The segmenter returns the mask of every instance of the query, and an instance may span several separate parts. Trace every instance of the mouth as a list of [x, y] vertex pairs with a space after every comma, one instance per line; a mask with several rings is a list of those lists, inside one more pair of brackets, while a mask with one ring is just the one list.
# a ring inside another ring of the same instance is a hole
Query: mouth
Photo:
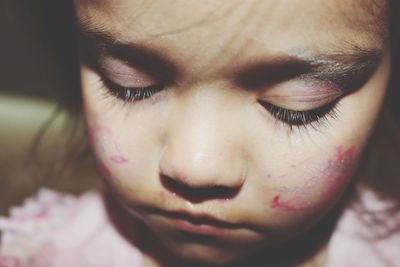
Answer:
[[245, 226], [240, 224], [233, 223], [218, 219], [208, 214], [202, 213], [192, 213], [185, 211], [175, 211], [171, 212], [163, 210], [157, 210], [156, 213], [168, 219], [172, 222], [172, 226], [177, 230], [183, 233], [202, 236], [223, 236], [228, 235], [237, 230], [245, 228]]

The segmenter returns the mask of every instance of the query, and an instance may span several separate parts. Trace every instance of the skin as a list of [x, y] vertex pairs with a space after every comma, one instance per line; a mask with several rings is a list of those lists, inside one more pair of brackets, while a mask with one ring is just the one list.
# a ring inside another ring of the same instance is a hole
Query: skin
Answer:
[[[102, 75], [124, 87], [144, 87], [166, 81], [120, 55], [116, 56], [106, 52], [94, 54], [97, 65], [90, 63], [82, 52], [81, 74], [85, 114], [94, 152], [107, 185], [122, 205], [122, 210], [144, 225], [149, 234], [145, 239], [180, 259], [171, 266], [197, 263], [201, 266], [234, 264], [260, 251], [266, 251], [283, 242], [288, 242], [316, 225], [338, 201], [350, 182], [379, 112], [385, 92], [390, 68], [390, 52], [384, 40], [384, 2], [369, 9], [365, 1], [330, 0], [324, 1], [311, 0], [230, 1], [226, 0], [176, 1], [172, 5], [167, 1], [106, 0], [100, 1], [76, 0], [76, 12], [80, 28], [106, 32], [120, 42], [131, 44], [162, 55], [168, 70], [160, 69], [160, 73], [167, 73], [173, 82], [168, 81], [165, 89], [148, 99], [127, 103], [111, 94], [105, 96], [108, 89], [101, 79]], [[322, 81], [317, 74], [311, 80], [288, 76], [275, 81], [256, 86], [251, 83], [269, 76], [276, 77], [270, 68], [259, 68], [255, 71], [253, 66], [277, 64], [276, 58], [316, 55], [336, 58], [350, 65], [363, 51], [378, 51], [380, 55], [376, 65], [362, 81], [343, 89], [335, 83]], [[177, 232], [168, 218], [153, 212], [150, 208], [210, 215], [222, 220], [247, 226], [222, 239], [214, 238], [207, 242], [189, 238]], [[338, 101], [336, 118], [329, 117], [321, 123], [291, 127], [275, 118], [259, 101], [264, 101], [283, 108], [302, 111], [314, 109], [334, 101]], [[157, 252], [148, 251], [145, 256], [145, 266], [168, 266], [168, 257], [157, 256]], [[305, 265], [324, 254], [322, 249], [315, 254], [296, 263]], [[96, 47], [96, 41], [88, 42], [83, 37], [82, 45], [91, 48]], [[141, 243], [134, 237], [132, 243], [141, 249]], [[290, 255], [293, 251], [286, 249], [284, 255]]]
[[[291, 198], [287, 200], [282, 200], [280, 195], [276, 195], [271, 202], [271, 208], [279, 209], [288, 212], [295, 212], [311, 210], [319, 207], [325, 207], [326, 203], [330, 201], [333, 197], [341, 189], [342, 185], [346, 183], [347, 177], [349, 176], [348, 171], [352, 169], [353, 159], [353, 149], [348, 149], [344, 151], [341, 147], [339, 147], [336, 154], [327, 163], [325, 167], [314, 176], [308, 179], [301, 185], [297, 187], [285, 187], [281, 189], [281, 192], [290, 194]], [[307, 198], [310, 194], [311, 196], [318, 186], [321, 186], [321, 190], [318, 190], [321, 196], [318, 202], [311, 201]], [[292, 168], [297, 168], [297, 166], [293, 164]]]

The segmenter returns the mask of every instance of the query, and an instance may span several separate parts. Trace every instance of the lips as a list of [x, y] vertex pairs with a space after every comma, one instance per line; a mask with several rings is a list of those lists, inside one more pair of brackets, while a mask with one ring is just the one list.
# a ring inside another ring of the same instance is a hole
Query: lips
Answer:
[[218, 219], [207, 214], [196, 214], [184, 211], [169, 212], [161, 210], [160, 209], [157, 213], [171, 220], [174, 228], [181, 232], [185, 233], [201, 235], [208, 236], [221, 236], [229, 234], [236, 230], [240, 229], [244, 227], [243, 225], [228, 222]]
[[234, 228], [230, 228], [217, 226], [214, 225], [210, 222], [206, 222], [198, 224], [196, 224], [188, 220], [175, 220], [174, 223], [175, 227], [182, 232], [183, 232], [200, 235], [211, 236], [219, 236], [226, 235], [230, 233], [234, 230]]

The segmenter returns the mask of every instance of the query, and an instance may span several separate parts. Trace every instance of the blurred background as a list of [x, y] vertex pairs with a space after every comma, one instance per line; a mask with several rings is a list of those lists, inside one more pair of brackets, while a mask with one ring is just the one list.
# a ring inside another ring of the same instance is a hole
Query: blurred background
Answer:
[[[38, 188], [45, 187], [75, 193], [100, 186], [97, 174], [93, 170], [94, 164], [87, 147], [82, 128], [82, 120], [73, 114], [79, 113], [79, 87], [75, 43], [72, 27], [72, 1], [20, 0], [0, 0], [0, 31], [1, 35], [0, 50], [0, 215], [6, 214], [10, 206], [21, 204], [22, 200], [35, 193]], [[69, 107], [69, 113], [60, 108], [60, 103]]]

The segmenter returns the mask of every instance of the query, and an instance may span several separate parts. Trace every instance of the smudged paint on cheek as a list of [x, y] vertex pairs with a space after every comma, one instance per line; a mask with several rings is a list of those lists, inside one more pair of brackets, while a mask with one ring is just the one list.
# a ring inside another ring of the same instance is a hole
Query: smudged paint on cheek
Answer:
[[111, 161], [115, 163], [120, 164], [128, 162], [128, 161], [125, 157], [116, 155], [110, 157]]
[[112, 132], [109, 128], [105, 127], [95, 127], [90, 129], [89, 134], [89, 140], [92, 147], [95, 152], [99, 168], [106, 177], [111, 177], [112, 173], [109, 166], [111, 164], [123, 164], [128, 162], [128, 160], [123, 154], [120, 146], [113, 136]]
[[111, 177], [112, 174], [110, 169], [106, 165], [103, 161], [99, 160], [98, 161], [98, 166], [101, 172], [107, 177]]
[[328, 160], [318, 173], [304, 182], [301, 186], [294, 188], [286, 188], [283, 196], [279, 195], [274, 196], [271, 202], [271, 207], [283, 211], [290, 212], [294, 212], [315, 209], [323, 207], [328, 204], [340, 193], [347, 183], [354, 165], [354, 148], [345, 149], [338, 147], [335, 154]]

